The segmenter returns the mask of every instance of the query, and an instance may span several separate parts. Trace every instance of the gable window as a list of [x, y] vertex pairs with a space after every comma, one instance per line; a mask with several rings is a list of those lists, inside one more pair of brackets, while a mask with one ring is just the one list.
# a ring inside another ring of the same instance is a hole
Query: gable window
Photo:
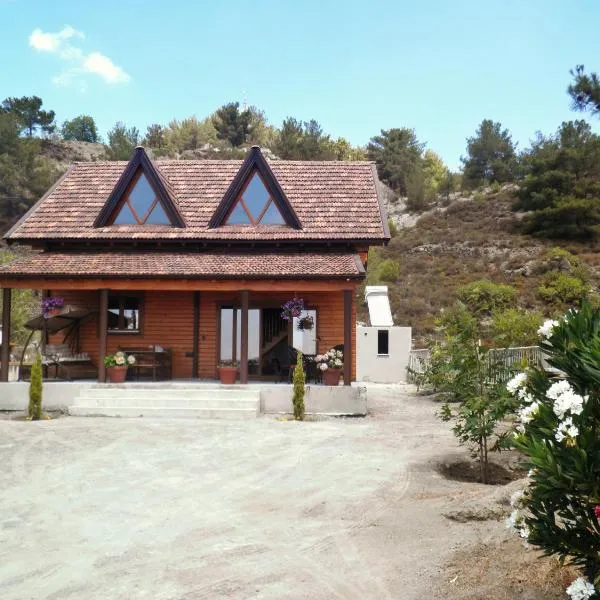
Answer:
[[140, 333], [141, 329], [140, 321], [141, 303], [141, 297], [137, 295], [119, 294], [109, 294], [108, 303], [108, 331], [114, 333]]
[[267, 189], [259, 173], [255, 170], [242, 190], [237, 199], [226, 220], [226, 224], [231, 225], [284, 225], [285, 221], [280, 212], [271, 195]]
[[389, 330], [385, 329], [381, 329], [377, 331], [378, 335], [378, 344], [377, 355], [389, 355]]
[[172, 225], [155, 191], [142, 170], [140, 169], [134, 178], [125, 195], [120, 207], [113, 221], [114, 225]]

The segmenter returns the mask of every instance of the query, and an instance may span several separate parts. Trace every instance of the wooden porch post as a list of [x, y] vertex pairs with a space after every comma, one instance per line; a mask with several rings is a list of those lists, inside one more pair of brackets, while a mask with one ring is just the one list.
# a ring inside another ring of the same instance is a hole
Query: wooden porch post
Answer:
[[[46, 353], [46, 347], [48, 343], [48, 334], [46, 324], [46, 320], [44, 319], [42, 335], [41, 336], [41, 353], [43, 357]], [[49, 290], [42, 290], [42, 301], [49, 297]]]
[[240, 360], [240, 381], [243, 385], [248, 383], [248, 317], [249, 297], [249, 293], [246, 289], [241, 292], [241, 337]]
[[106, 369], [104, 363], [104, 358], [107, 353], [107, 341], [108, 319], [108, 289], [100, 289], [99, 326], [99, 363], [98, 367], [99, 376], [98, 378], [100, 383], [106, 383]]
[[344, 290], [344, 358], [344, 385], [348, 386], [351, 385], [351, 378], [353, 357], [352, 340], [352, 314], [353, 292], [352, 290]]
[[232, 360], [233, 362], [237, 361], [237, 314], [238, 312], [236, 307], [234, 306], [232, 310]]
[[193, 297], [193, 360], [192, 377], [197, 380], [199, 376], [199, 358], [200, 336], [200, 305], [201, 297], [199, 291], [195, 291]]
[[11, 329], [11, 288], [4, 288], [2, 296], [3, 301], [2, 324], [2, 343], [0, 353], [0, 382], [7, 382], [9, 374], [10, 347]]

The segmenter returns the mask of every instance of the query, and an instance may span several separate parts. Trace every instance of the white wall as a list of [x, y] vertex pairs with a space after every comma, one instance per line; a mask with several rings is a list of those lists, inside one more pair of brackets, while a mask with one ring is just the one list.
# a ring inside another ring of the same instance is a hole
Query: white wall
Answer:
[[[411, 343], [412, 329], [408, 327], [369, 327], [357, 326], [357, 380], [367, 382], [391, 383], [407, 381], [407, 370]], [[389, 353], [385, 355], [378, 355], [378, 330], [389, 330]]]

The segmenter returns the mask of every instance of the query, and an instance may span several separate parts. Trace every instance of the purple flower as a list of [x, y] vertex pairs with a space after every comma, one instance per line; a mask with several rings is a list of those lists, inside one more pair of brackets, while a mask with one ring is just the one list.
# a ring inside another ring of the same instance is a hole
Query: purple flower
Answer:
[[288, 301], [281, 306], [282, 311], [281, 318], [285, 320], [289, 320], [295, 317], [299, 317], [304, 309], [304, 303], [303, 299], [294, 297], [294, 298]]
[[41, 306], [42, 312], [45, 316], [53, 310], [61, 308], [64, 306], [64, 300], [62, 297], [54, 296], [49, 296], [42, 301]]

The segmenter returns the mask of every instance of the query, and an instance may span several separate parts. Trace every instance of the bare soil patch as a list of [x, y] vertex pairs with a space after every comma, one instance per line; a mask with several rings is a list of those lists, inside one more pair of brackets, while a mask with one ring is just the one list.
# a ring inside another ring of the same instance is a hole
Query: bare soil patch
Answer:
[[[477, 461], [471, 461], [465, 460], [447, 464], [439, 464], [438, 469], [439, 473], [448, 479], [457, 481], [473, 483], [480, 483], [480, 467]], [[489, 485], [505, 485], [513, 481], [523, 478], [527, 472], [522, 469], [512, 467], [494, 462], [489, 464]]]

